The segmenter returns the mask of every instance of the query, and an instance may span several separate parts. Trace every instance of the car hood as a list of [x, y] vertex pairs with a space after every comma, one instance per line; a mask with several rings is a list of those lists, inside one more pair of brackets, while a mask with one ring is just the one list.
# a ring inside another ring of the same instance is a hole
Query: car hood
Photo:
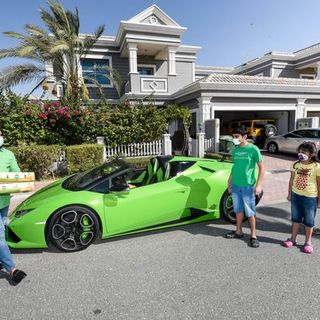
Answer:
[[62, 182], [66, 179], [61, 179], [59, 180], [54, 182], [36, 192], [29, 197], [19, 205], [16, 209], [17, 210], [32, 208], [36, 206], [39, 206], [41, 203], [49, 201], [46, 199], [50, 198], [51, 199], [60, 195], [62, 190], [65, 192], [71, 192], [62, 188]]

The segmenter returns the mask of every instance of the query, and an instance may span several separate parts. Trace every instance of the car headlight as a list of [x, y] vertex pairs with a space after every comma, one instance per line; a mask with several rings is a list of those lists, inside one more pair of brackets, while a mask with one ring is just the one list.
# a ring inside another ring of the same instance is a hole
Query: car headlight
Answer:
[[24, 215], [28, 213], [33, 210], [35, 209], [33, 208], [30, 209], [20, 210], [15, 213], [15, 217], [18, 218], [19, 218]]

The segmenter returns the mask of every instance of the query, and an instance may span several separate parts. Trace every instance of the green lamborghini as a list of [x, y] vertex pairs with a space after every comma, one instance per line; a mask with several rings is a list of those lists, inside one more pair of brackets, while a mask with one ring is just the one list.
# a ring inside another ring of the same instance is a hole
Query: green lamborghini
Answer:
[[214, 160], [177, 156], [173, 157], [160, 156], [151, 159], [146, 168], [142, 170], [136, 170], [123, 160], [115, 159], [85, 172], [76, 174], [55, 182], [35, 193], [18, 206], [10, 217], [6, 235], [9, 246], [13, 248], [45, 248], [52, 245], [62, 251], [72, 252], [84, 249], [99, 238], [106, 238], [159, 229], [216, 219], [222, 217], [232, 223], [236, 222], [232, 207], [232, 200], [227, 191], [227, 181], [232, 167], [232, 163]]

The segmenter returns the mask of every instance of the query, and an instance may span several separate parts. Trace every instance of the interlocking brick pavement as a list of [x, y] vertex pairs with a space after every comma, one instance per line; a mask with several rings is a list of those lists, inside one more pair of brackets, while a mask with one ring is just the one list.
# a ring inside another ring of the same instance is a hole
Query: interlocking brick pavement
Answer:
[[293, 162], [297, 160], [297, 156], [293, 155], [282, 154], [272, 155], [266, 152], [262, 152], [264, 161], [266, 168], [266, 174], [264, 179], [263, 184], [264, 195], [259, 205], [268, 205], [282, 202], [286, 201], [287, 196], [288, 192], [288, 184], [290, 176], [290, 167]]
[[[278, 203], [286, 201], [288, 187], [288, 183], [290, 175], [289, 169], [292, 162], [296, 160], [296, 156], [292, 155], [271, 155], [267, 153], [263, 152], [263, 156], [264, 162], [266, 166], [266, 173], [263, 185], [264, 195], [259, 205], [266, 205]], [[30, 193], [22, 193], [18, 194], [13, 194], [11, 201], [10, 208], [9, 212], [12, 212], [14, 208], [26, 198], [32, 194]], [[42, 188], [52, 182], [54, 180], [48, 180], [44, 181], [39, 181], [35, 182], [35, 188], [34, 192]]]

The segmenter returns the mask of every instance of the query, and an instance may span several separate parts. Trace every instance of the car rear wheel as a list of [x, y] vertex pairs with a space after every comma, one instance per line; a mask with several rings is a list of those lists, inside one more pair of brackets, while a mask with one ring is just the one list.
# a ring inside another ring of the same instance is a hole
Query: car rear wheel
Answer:
[[[233, 224], [236, 224], [236, 215], [234, 212], [233, 207], [233, 203], [231, 194], [226, 190], [223, 195], [220, 204], [220, 209], [221, 217], [225, 220]], [[263, 190], [259, 195], [255, 197], [256, 206], [259, 203], [263, 195]], [[249, 218], [245, 217], [244, 217], [243, 221], [245, 221]]]
[[96, 240], [100, 232], [98, 219], [92, 211], [84, 207], [78, 206], [70, 206], [61, 209], [54, 213], [47, 229], [47, 238], [51, 244], [55, 246], [58, 250], [66, 252], [73, 252], [83, 250]]
[[274, 154], [278, 153], [278, 145], [274, 142], [270, 142], [269, 144], [268, 142], [267, 148], [270, 153]]

